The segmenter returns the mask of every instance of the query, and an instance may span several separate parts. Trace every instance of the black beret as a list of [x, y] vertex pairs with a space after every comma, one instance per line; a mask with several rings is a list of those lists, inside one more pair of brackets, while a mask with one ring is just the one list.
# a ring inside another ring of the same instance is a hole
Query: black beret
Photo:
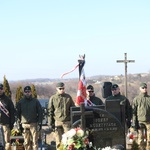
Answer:
[[112, 84], [111, 89], [115, 89], [119, 87], [117, 84]]
[[87, 88], [88, 91], [94, 91], [94, 87], [92, 85], [88, 85]]
[[29, 90], [31, 90], [31, 87], [30, 86], [26, 86], [24, 89], [24, 91]]
[[0, 88], [3, 88], [3, 84], [0, 84]]

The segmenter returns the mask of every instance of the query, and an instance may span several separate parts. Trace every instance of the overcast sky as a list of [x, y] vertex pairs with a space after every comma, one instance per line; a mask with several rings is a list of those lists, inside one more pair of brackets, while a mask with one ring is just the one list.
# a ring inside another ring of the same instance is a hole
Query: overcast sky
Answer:
[[[124, 74], [124, 63], [116, 63], [116, 60], [124, 60], [124, 53], [127, 53], [127, 60], [135, 60], [135, 63], [128, 63], [128, 74], [141, 73], [149, 73], [150, 69], [150, 0], [128, 0], [124, 1], [118, 0], [27, 0], [23, 1], [19, 0], [1, 0], [0, 3], [0, 69], [0, 80], [3, 80], [4, 74], [8, 80], [16, 80], [42, 78], [60, 78], [61, 74], [71, 70], [77, 63], [79, 56], [84, 54], [86, 55], [85, 74], [87, 77], [95, 75], [117, 75]], [[78, 77], [78, 69], [72, 73], [65, 76], [64, 78]]]

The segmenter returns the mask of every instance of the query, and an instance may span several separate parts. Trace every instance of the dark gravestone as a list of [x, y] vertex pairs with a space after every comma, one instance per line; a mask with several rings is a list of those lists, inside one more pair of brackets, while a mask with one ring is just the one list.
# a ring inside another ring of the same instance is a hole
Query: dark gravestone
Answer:
[[[89, 115], [93, 116], [93, 108], [105, 109], [105, 105], [99, 105], [91, 107], [87, 107], [83, 109], [83, 105], [80, 106], [82, 107], [71, 107], [71, 111], [70, 109], [71, 113], [71, 121], [72, 127], [75, 127], [79, 125], [79, 123], [81, 127], [81, 123], [82, 123], [84, 122], [80, 120], [85, 117], [86, 119], [86, 116], [91, 116]], [[85, 122], [84, 123], [85, 125]]]
[[125, 138], [126, 140], [125, 133], [125, 123], [126, 125], [125, 116], [125, 108], [124, 103], [120, 102], [120, 100], [118, 99], [114, 100], [109, 100], [105, 101], [105, 109], [112, 114], [119, 120], [122, 125], [124, 134], [124, 146], [126, 149], [126, 141]]
[[121, 102], [120, 104], [120, 100], [118, 99], [116, 100], [109, 100], [105, 101], [105, 110], [106, 110], [112, 114], [117, 117], [117, 118], [121, 123], [124, 127], [125, 123], [125, 111], [124, 106]]
[[90, 129], [91, 132], [92, 130], [91, 140], [94, 146], [96, 146], [98, 148], [103, 148], [107, 146], [111, 146], [119, 144], [121, 145], [125, 145], [124, 136], [124, 131], [123, 127], [118, 119], [113, 115], [107, 111], [105, 110], [94, 108], [93, 109], [93, 117], [87, 117], [86, 120], [86, 128]]
[[[91, 132], [90, 139], [92, 141], [93, 145], [97, 147], [98, 148], [102, 148], [108, 146], [113, 147], [111, 146], [118, 145], [123, 145], [125, 148], [125, 142], [124, 123], [124, 106], [120, 105], [120, 102], [118, 101], [113, 101], [114, 102], [112, 106], [111, 103], [112, 102], [111, 100], [109, 104], [109, 102], [105, 105], [94, 106], [92, 107], [85, 107], [85, 111], [82, 107], [84, 106], [76, 107], [72, 107], [71, 110], [71, 122], [76, 126], [80, 126], [84, 128], [82, 129], [90, 129]], [[84, 120], [84, 124], [81, 123], [83, 123], [82, 119], [86, 119]], [[108, 108], [108, 112], [107, 110]]]

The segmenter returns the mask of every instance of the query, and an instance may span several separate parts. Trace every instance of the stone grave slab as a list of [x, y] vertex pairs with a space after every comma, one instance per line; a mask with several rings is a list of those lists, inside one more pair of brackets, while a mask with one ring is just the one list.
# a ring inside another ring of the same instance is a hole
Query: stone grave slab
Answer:
[[103, 147], [109, 146], [111, 147], [115, 145], [121, 145], [125, 146], [124, 131], [124, 129], [120, 122], [115, 116], [108, 112], [108, 111], [96, 108], [93, 108], [93, 114], [95, 114], [91, 117], [92, 116], [87, 116], [86, 119], [86, 128], [90, 129], [90, 130], [92, 133], [90, 139], [92, 141], [93, 145], [97, 147], [98, 148], [105, 148]]
[[124, 106], [120, 105], [120, 102], [118, 101], [109, 101], [111, 102], [107, 102], [107, 104], [103, 105], [88, 107], [83, 108], [83, 104], [79, 107], [72, 107], [71, 110], [71, 121], [74, 125], [75, 121], [77, 126], [78, 125], [82, 127], [84, 129], [90, 129], [91, 133], [92, 133], [90, 136], [90, 141], [92, 141], [93, 145], [98, 148], [103, 148], [107, 146], [109, 146], [111, 147], [115, 145], [123, 145], [125, 149], [126, 148], [125, 133], [125, 128], [124, 123], [125, 125], [124, 112]]

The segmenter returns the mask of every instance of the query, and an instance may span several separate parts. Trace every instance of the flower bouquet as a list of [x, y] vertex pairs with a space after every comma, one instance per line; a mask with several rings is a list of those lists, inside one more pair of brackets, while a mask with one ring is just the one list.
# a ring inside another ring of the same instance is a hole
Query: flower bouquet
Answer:
[[[60, 145], [59, 150], [117, 150], [117, 148], [112, 148], [109, 146], [108, 146], [104, 148], [97, 148], [93, 146], [91, 141], [89, 140], [91, 135], [91, 131], [87, 130], [84, 131], [84, 130], [79, 127], [77, 128], [75, 128], [70, 130], [62, 135], [62, 140]], [[120, 150], [123, 148], [121, 146], [121, 149]]]
[[87, 147], [89, 147], [91, 143], [89, 141], [89, 137], [88, 139], [89, 133], [89, 131], [84, 131], [83, 129], [79, 128], [75, 128], [73, 129], [72, 129], [62, 135], [62, 140], [59, 150], [87, 150]]

